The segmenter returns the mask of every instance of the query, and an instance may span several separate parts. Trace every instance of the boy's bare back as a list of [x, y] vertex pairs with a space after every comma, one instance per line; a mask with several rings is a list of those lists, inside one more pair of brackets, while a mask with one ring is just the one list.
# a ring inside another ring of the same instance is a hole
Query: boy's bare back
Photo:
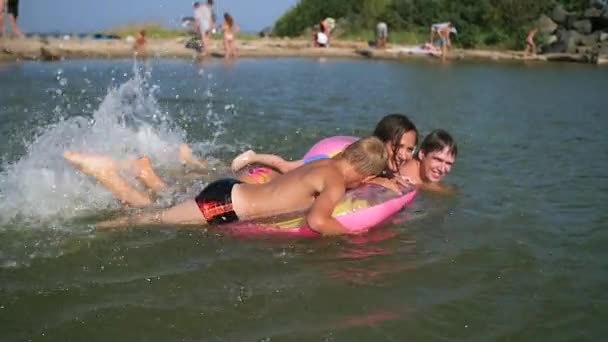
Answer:
[[[316, 200], [328, 197], [339, 201], [343, 196], [346, 188], [343, 161], [329, 159], [312, 162], [278, 177], [268, 183], [260, 185], [240, 184], [235, 187], [233, 194], [233, 205], [235, 211], [241, 219], [251, 219], [282, 214], [290, 212], [303, 211], [309, 209]], [[326, 208], [329, 212], [333, 211], [334, 207]]]

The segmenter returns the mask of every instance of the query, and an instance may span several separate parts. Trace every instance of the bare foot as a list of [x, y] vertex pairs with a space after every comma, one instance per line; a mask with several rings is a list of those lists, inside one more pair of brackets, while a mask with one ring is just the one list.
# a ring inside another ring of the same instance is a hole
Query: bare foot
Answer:
[[231, 167], [234, 173], [240, 170], [250, 164], [251, 164], [251, 160], [256, 156], [256, 153], [252, 150], [248, 150], [237, 156], [233, 161]]
[[132, 162], [130, 166], [130, 171], [133, 172], [134, 176], [144, 184], [150, 189], [156, 193], [159, 193], [165, 190], [167, 186], [161, 178], [154, 172], [150, 159], [147, 157], [142, 157]]
[[193, 165], [200, 168], [207, 168], [207, 162], [198, 160], [193, 155], [191, 147], [186, 144], [181, 144], [179, 147], [179, 159], [182, 164], [186, 164]]
[[137, 178], [144, 178], [150, 174], [154, 173], [150, 159], [147, 157], [142, 157], [131, 162], [130, 165], [129, 169], [133, 172], [133, 175]]
[[102, 155], [88, 154], [73, 152], [65, 152], [64, 157], [67, 161], [83, 172], [85, 174], [93, 177], [109, 190], [110, 190], [117, 199], [127, 205], [139, 208], [149, 206], [152, 200], [145, 194], [138, 191], [130, 186], [118, 173], [117, 163], [110, 158]]

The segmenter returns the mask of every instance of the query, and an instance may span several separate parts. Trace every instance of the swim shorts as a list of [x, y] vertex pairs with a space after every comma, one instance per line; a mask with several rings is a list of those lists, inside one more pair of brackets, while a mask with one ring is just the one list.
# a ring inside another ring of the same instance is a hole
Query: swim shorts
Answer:
[[231, 192], [234, 185], [242, 183], [240, 181], [233, 179], [223, 179], [214, 182], [205, 187], [195, 199], [196, 202], [202, 214], [209, 225], [219, 225], [238, 221], [239, 219], [233, 209], [232, 203]]
[[16, 18], [14, 19], [18, 18], [19, 11], [18, 6], [19, 8], [19, 0], [8, 0], [8, 13], [13, 15]]

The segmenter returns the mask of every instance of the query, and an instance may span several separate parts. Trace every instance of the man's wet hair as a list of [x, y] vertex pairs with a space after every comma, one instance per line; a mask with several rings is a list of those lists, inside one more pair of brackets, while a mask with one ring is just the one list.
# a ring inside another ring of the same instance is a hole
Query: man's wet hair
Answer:
[[456, 143], [452, 136], [446, 131], [441, 129], [436, 129], [428, 134], [423, 140], [418, 151], [416, 155], [416, 159], [419, 159], [419, 153], [422, 152], [425, 154], [443, 150], [447, 147], [452, 156], [457, 157], [458, 152], [458, 148]]

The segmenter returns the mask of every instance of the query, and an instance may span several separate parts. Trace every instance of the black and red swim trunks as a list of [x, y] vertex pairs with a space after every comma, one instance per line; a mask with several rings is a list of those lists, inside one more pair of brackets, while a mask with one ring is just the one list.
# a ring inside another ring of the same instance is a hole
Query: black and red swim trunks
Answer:
[[17, 17], [18, 19], [19, 11], [19, 0], [8, 0], [8, 14], [12, 14], [16, 20]]
[[233, 209], [231, 194], [233, 186], [243, 182], [233, 179], [223, 179], [211, 183], [201, 191], [201, 192], [195, 199], [196, 202], [201, 212], [208, 224], [213, 225], [219, 225], [238, 221], [239, 219]]

